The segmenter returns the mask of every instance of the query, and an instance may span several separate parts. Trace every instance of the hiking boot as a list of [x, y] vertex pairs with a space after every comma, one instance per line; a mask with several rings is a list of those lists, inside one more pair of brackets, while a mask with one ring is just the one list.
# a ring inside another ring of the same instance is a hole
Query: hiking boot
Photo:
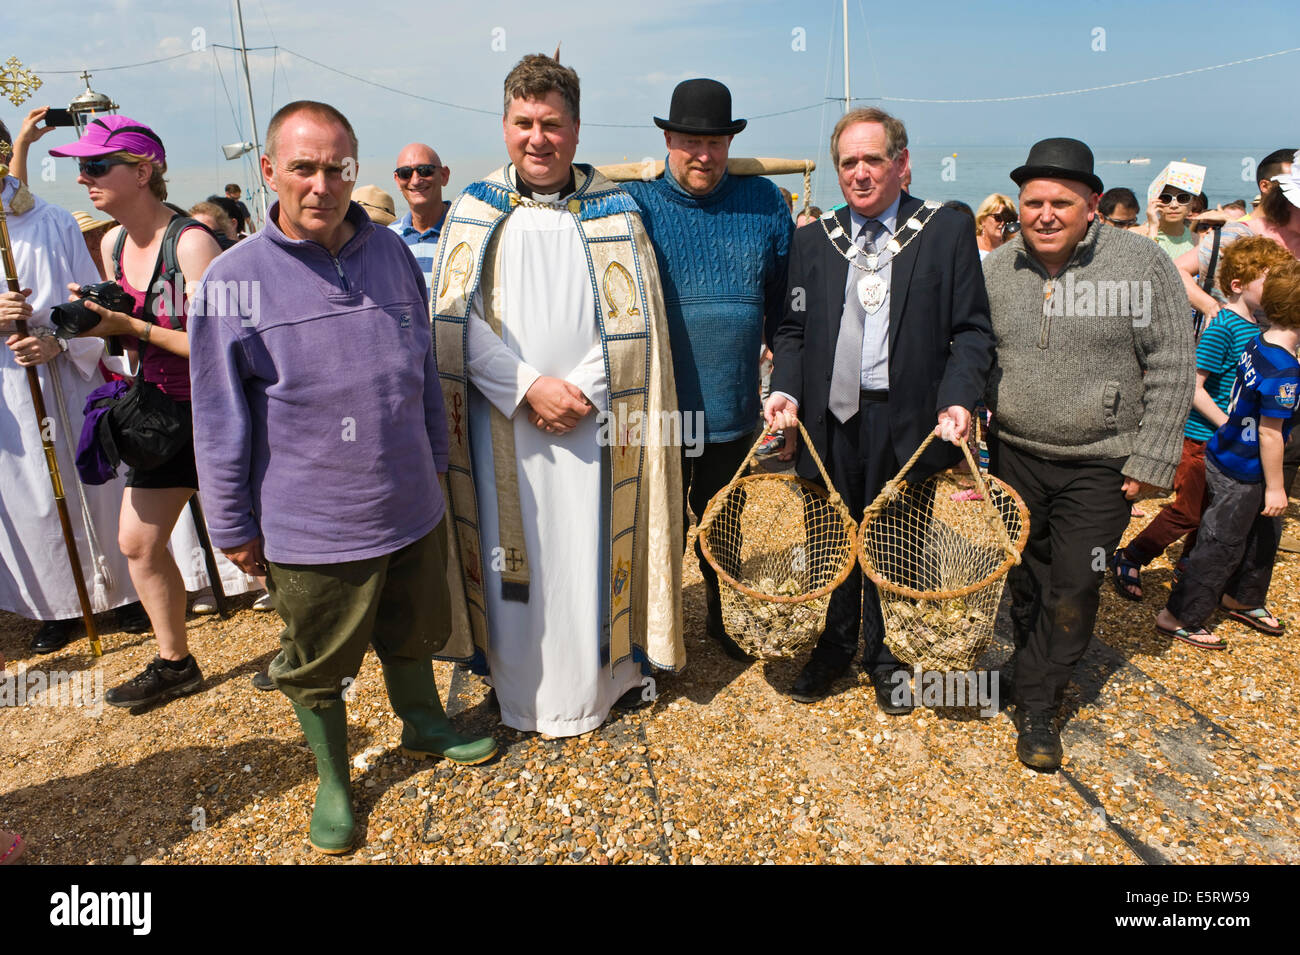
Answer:
[[294, 703], [293, 708], [317, 763], [318, 783], [310, 825], [309, 840], [313, 848], [325, 854], [338, 855], [346, 853], [351, 849], [355, 836], [355, 823], [351, 802], [350, 771], [347, 749], [346, 705], [340, 701], [313, 709]]
[[1054, 714], [1046, 710], [1027, 710], [1017, 705], [1013, 719], [1018, 733], [1016, 749], [1018, 758], [1027, 767], [1044, 772], [1056, 772], [1060, 767], [1064, 755], [1059, 733], [1054, 724]]
[[390, 701], [395, 713], [404, 721], [400, 750], [404, 755], [418, 759], [442, 757], [454, 763], [469, 765], [485, 762], [495, 755], [498, 747], [492, 736], [477, 738], [457, 733], [446, 716], [439, 698], [430, 659], [382, 663], [382, 670]]
[[149, 663], [142, 673], [105, 693], [104, 701], [110, 705], [123, 708], [144, 707], [198, 691], [202, 683], [202, 674], [193, 656], [188, 655], [184, 669], [174, 669], [158, 657]]

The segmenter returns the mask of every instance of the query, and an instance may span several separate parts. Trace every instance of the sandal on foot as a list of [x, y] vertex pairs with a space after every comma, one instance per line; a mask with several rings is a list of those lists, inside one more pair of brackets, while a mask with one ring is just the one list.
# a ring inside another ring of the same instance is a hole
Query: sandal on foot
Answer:
[[[1220, 650], [1227, 649], [1228, 645], [1227, 641], [1202, 627], [1193, 632], [1183, 628], [1172, 629], [1156, 624], [1156, 631], [1162, 635], [1176, 639], [1202, 650]], [[1213, 642], [1198, 638], [1203, 637], [1213, 638]]]
[[1126, 588], [1131, 587], [1136, 587], [1141, 591], [1141, 566], [1127, 558], [1123, 549], [1117, 549], [1109, 561], [1110, 576], [1116, 591], [1122, 598], [1136, 603], [1144, 598], [1141, 592], [1135, 594]]
[[1228, 617], [1267, 635], [1274, 636], [1280, 635], [1285, 631], [1279, 619], [1276, 626], [1271, 626], [1263, 622], [1267, 618], [1277, 619], [1267, 608], [1241, 609], [1230, 608], [1221, 603], [1220, 607], [1226, 613]]

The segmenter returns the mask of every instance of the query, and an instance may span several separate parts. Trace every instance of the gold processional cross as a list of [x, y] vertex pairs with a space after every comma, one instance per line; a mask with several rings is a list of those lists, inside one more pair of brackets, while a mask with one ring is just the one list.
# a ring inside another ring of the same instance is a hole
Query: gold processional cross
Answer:
[[37, 90], [42, 86], [42, 80], [31, 71], [23, 69], [21, 62], [15, 57], [11, 55], [0, 70], [0, 94], [8, 98], [15, 106], [19, 106]]

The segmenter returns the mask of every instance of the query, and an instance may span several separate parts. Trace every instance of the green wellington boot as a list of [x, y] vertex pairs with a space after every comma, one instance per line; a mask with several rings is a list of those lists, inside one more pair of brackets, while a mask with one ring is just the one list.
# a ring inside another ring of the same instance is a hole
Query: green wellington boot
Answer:
[[401, 753], [416, 759], [443, 757], [454, 763], [469, 765], [485, 762], [497, 753], [497, 743], [492, 737], [474, 738], [457, 733], [446, 716], [439, 699], [431, 660], [383, 663], [382, 670], [394, 712], [402, 719], [404, 725], [401, 743]]
[[316, 709], [306, 708], [295, 703], [293, 708], [312, 751], [316, 757], [319, 780], [310, 827], [310, 842], [313, 848], [325, 854], [338, 855], [349, 851], [354, 840], [355, 824], [351, 803], [350, 772], [347, 750], [346, 706], [340, 702]]

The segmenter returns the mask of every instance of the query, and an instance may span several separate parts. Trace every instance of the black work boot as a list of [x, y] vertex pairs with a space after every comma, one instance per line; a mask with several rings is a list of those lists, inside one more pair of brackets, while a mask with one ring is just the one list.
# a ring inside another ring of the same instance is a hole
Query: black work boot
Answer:
[[1045, 709], [1029, 710], [1017, 704], [1013, 718], [1018, 734], [1016, 749], [1018, 758], [1027, 767], [1044, 772], [1055, 772], [1060, 768], [1063, 752], [1059, 731], [1055, 727], [1055, 712]]

